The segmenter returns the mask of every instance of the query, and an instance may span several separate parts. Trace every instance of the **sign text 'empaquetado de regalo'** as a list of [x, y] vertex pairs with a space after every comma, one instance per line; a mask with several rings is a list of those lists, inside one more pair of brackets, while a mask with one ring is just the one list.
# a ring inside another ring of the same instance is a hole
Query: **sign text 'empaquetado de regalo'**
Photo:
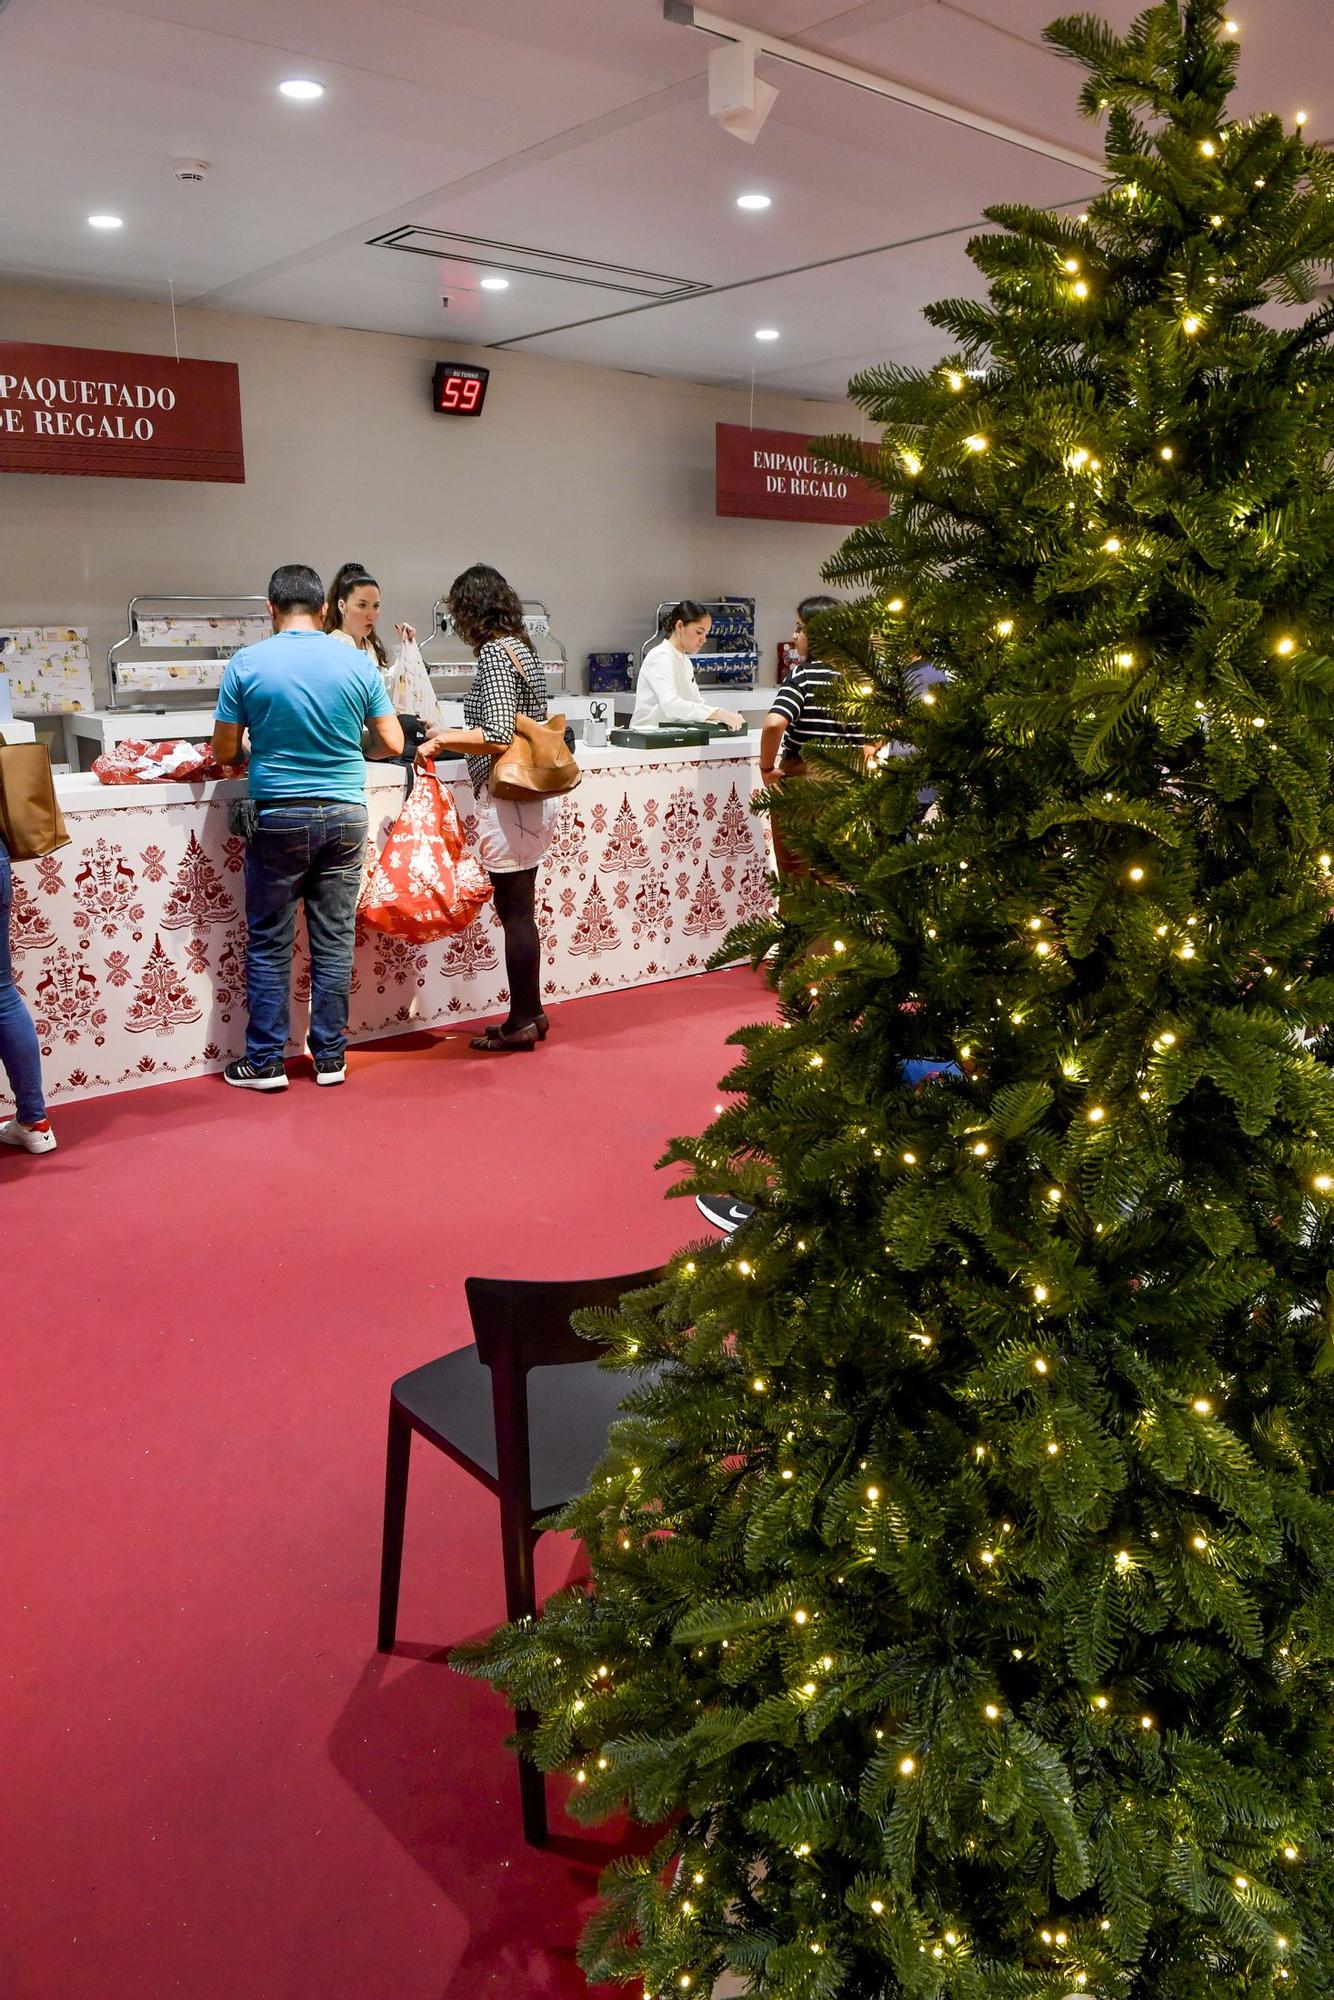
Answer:
[[716, 425], [716, 509], [717, 515], [856, 525], [883, 517], [888, 502], [868, 482], [820, 460], [811, 453], [812, 439], [807, 435], [721, 423]]
[[238, 368], [235, 364], [160, 356], [0, 341], [0, 472], [33, 473], [241, 483], [245, 482]]

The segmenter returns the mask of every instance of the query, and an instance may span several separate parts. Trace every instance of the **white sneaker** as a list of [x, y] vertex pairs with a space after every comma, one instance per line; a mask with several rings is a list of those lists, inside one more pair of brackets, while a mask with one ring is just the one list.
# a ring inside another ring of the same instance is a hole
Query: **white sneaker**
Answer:
[[15, 1118], [0, 1126], [0, 1143], [22, 1150], [34, 1155], [48, 1153], [57, 1149], [57, 1140], [46, 1118], [31, 1126], [25, 1125]]

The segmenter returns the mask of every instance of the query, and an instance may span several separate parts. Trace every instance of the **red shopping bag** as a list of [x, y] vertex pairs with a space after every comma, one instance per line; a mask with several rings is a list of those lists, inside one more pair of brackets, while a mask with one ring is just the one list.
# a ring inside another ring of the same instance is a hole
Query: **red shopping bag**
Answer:
[[477, 860], [464, 851], [464, 836], [452, 795], [440, 782], [429, 759], [410, 790], [363, 891], [358, 911], [363, 923], [381, 932], [422, 942], [460, 932], [474, 921], [492, 894], [489, 880]]

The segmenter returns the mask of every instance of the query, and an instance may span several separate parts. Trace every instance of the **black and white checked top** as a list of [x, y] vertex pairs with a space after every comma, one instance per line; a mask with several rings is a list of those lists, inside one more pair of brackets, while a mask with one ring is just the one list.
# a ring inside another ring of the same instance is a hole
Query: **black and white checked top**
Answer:
[[803, 759], [807, 745], [815, 742], [865, 744], [869, 739], [856, 726], [832, 714], [822, 705], [821, 696], [841, 683], [842, 675], [838, 669], [818, 662], [810, 662], [796, 667], [775, 691], [770, 710], [783, 716], [788, 724], [783, 739], [783, 754], [786, 759]]
[[[484, 642], [477, 655], [476, 676], [464, 702], [463, 726], [481, 729], [488, 740], [507, 745], [514, 735], [516, 712], [524, 713], [535, 721], [545, 721], [548, 713], [546, 677], [532, 649], [523, 640], [508, 640], [522, 665], [523, 673], [518, 672], [505, 644], [496, 639]], [[493, 760], [483, 755], [466, 759], [474, 790], [480, 793], [492, 769]]]

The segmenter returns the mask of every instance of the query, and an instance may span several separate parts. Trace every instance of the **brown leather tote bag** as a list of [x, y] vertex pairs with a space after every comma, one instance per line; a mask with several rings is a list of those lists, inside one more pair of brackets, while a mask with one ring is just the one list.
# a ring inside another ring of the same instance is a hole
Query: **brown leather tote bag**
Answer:
[[[524, 800], [561, 794], [572, 790], [581, 783], [582, 773], [564, 740], [565, 716], [555, 715], [542, 724], [521, 713], [516, 713], [515, 733], [509, 745], [494, 759], [488, 783], [494, 799]], [[516, 651], [507, 641], [502, 641], [518, 675], [531, 687], [531, 680]]]
[[0, 836], [13, 862], [35, 859], [71, 842], [56, 796], [49, 752], [42, 743], [7, 744], [0, 734]]

